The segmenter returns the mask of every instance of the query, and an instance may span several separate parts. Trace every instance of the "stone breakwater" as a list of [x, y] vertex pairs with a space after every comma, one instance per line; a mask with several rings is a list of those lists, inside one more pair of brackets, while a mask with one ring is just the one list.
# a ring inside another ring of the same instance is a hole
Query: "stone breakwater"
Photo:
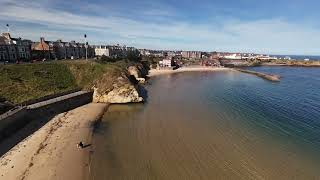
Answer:
[[281, 77], [278, 75], [271, 74], [267, 74], [259, 72], [246, 70], [242, 69], [237, 69], [239, 68], [235, 69], [240, 72], [246, 73], [249, 74], [255, 75], [264, 79], [275, 82], [279, 82]]

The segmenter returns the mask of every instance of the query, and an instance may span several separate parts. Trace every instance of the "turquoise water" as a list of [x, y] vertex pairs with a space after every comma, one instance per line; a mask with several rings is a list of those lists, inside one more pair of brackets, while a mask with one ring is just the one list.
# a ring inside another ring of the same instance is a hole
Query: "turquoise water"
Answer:
[[[254, 97], [249, 96], [247, 101], [249, 105], [256, 106], [255, 110], [261, 115], [267, 117], [265, 121], [276, 133], [288, 138], [293, 141], [307, 145], [313, 148], [317, 151], [320, 147], [320, 68], [306, 68], [264, 67], [258, 67], [249, 69], [253, 70], [280, 75], [282, 79], [280, 83], [273, 86], [269, 84], [259, 84], [251, 89], [250, 93], [255, 93], [251, 91], [255, 91], [256, 96]], [[259, 98], [259, 101], [254, 99]]]
[[148, 96], [147, 102], [143, 105], [112, 105], [105, 115], [101, 124], [94, 136], [94, 152], [92, 157], [91, 174], [93, 179], [238, 179], [320, 179], [320, 173], [320, 117], [320, 69], [314, 68], [274, 67], [259, 67], [251, 69], [263, 72], [278, 74], [282, 76], [281, 82], [275, 84], [252, 75], [232, 71], [220, 72], [192, 72], [159, 76], [152, 78], [147, 86]]

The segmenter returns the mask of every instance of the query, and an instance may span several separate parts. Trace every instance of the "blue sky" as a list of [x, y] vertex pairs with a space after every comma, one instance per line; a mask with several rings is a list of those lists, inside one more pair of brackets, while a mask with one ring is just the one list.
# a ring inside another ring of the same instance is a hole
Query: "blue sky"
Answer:
[[83, 33], [88, 34], [88, 39], [91, 44], [124, 44], [141, 48], [183, 50], [220, 51], [247, 52], [252, 52], [272, 54], [320, 55], [320, 10], [320, 1], [312, 0], [270, 0], [266, 1], [250, 0], [226, 0], [222, 1], [212, 0], [161, 0], [157, 1], [147, 0], [46, 0], [0, 0], [0, 31], [5, 31], [7, 22], [11, 25], [11, 32], [13, 36], [37, 40], [42, 36], [49, 40], [58, 40], [56, 39], [83, 41]]

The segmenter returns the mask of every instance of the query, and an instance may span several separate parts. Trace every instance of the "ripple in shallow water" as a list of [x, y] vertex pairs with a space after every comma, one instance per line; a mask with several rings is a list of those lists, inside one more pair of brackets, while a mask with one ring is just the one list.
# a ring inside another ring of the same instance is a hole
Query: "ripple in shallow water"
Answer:
[[[148, 87], [149, 99], [145, 105], [113, 105], [105, 115], [101, 125], [94, 137], [94, 151], [91, 168], [92, 172], [92, 179], [316, 179], [320, 177], [318, 160], [319, 130], [319, 123], [316, 118], [320, 116], [318, 98], [306, 105], [302, 99], [309, 97], [320, 97], [298, 89], [292, 90], [291, 79], [283, 79], [280, 84], [273, 84], [250, 75], [233, 72], [212, 72], [208, 73], [189, 73], [159, 76], [152, 79], [152, 85]], [[290, 97], [300, 93], [300, 97]], [[283, 78], [286, 73], [281, 70]], [[315, 93], [320, 91], [309, 91]], [[299, 87], [304, 85], [295, 85]]]

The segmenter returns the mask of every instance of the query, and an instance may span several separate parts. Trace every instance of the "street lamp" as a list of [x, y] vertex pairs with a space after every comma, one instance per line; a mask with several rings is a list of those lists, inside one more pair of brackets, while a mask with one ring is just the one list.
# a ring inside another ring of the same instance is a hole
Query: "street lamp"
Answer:
[[86, 58], [87, 61], [87, 54], [88, 54], [87, 50], [88, 46], [87, 39], [86, 40], [87, 36], [88, 35], [84, 34], [85, 42], [86, 56], [85, 54]]
[[8, 34], [10, 32], [10, 28], [9, 24], [6, 24]]

